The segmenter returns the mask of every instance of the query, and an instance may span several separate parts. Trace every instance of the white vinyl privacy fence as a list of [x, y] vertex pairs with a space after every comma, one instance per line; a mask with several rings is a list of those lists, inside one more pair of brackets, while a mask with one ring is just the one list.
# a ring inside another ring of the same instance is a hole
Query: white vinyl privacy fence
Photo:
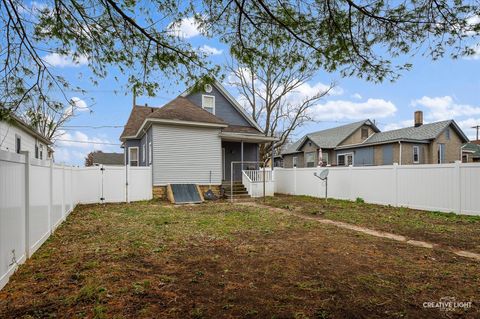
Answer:
[[[355, 200], [357, 198], [361, 198], [370, 203], [409, 207], [416, 209], [476, 215], [480, 215], [480, 163], [464, 163], [457, 162], [452, 164], [426, 165], [399, 165], [360, 167], [329, 167], [328, 184], [328, 197], [339, 199]], [[318, 167], [316, 168], [296, 168], [290, 169], [276, 168], [274, 172], [276, 193], [299, 195], [307, 195], [324, 198], [325, 194], [325, 182], [315, 177], [314, 173], [319, 173], [327, 167]]]
[[152, 198], [152, 176], [150, 167], [116, 167], [112, 166], [94, 167], [71, 167], [56, 165], [49, 161], [44, 161], [33, 159], [28, 159], [28, 155], [21, 155], [0, 150], [0, 290], [7, 282], [9, 277], [14, 271], [16, 267], [32, 255], [74, 208], [77, 203], [89, 203], [124, 202], [143, 200], [148, 200]]

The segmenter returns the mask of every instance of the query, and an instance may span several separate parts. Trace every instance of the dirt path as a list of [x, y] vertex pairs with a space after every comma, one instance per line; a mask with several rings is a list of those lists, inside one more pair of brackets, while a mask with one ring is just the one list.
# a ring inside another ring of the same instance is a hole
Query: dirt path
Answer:
[[367, 234], [372, 236], [389, 239], [405, 243], [413, 246], [431, 249], [436, 248], [440, 248], [444, 250], [449, 251], [456, 255], [480, 261], [480, 254], [474, 253], [469, 251], [459, 250], [452, 247], [445, 247], [445, 246], [433, 243], [411, 239], [405, 236], [387, 232], [379, 231], [372, 229], [332, 220], [315, 217], [311, 217], [292, 211], [260, 204], [255, 202], [237, 202], [238, 205], [243, 205], [256, 207], [270, 210], [271, 211], [281, 212], [287, 214], [293, 215], [303, 219], [312, 220], [323, 224], [334, 225], [334, 226], [359, 232]]

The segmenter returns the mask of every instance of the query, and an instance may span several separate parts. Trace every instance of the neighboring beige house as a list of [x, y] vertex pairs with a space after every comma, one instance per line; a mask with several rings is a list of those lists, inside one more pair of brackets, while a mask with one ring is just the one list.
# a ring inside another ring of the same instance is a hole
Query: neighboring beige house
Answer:
[[[293, 162], [297, 162], [297, 167], [317, 166], [317, 162], [312, 163], [312, 154], [321, 152], [327, 155], [328, 159], [326, 163], [331, 165], [346, 166], [351, 165], [358, 166], [402, 164], [426, 164], [449, 163], [462, 159], [462, 145], [466, 143], [468, 139], [456, 123], [452, 120], [423, 124], [423, 114], [420, 110], [415, 115], [414, 126], [391, 131], [381, 132], [368, 120], [358, 128], [346, 139], [341, 134], [348, 127], [357, 127], [360, 122], [332, 129], [309, 134], [297, 144], [296, 153], [289, 153], [284, 156], [284, 163], [289, 163], [283, 167], [291, 167], [295, 166]], [[320, 142], [314, 143], [313, 135], [317, 141], [331, 140], [331, 132], [339, 134], [338, 140], [343, 140], [333, 148], [322, 149]], [[369, 127], [368, 134], [365, 127]]]
[[[284, 168], [301, 167], [314, 167], [318, 165], [337, 165], [337, 158], [335, 149], [340, 146], [345, 145], [360, 143], [364, 141], [375, 133], [380, 131], [373, 122], [367, 119], [357, 122], [333, 128], [307, 134], [299, 140], [291, 145], [282, 153]], [[348, 157], [340, 157], [340, 160], [348, 163], [353, 159]]]
[[24, 151], [28, 151], [31, 158], [41, 159], [43, 160], [51, 158], [53, 152], [51, 148], [52, 142], [33, 128], [16, 116], [11, 116], [10, 121], [0, 121], [0, 150], [17, 153]]
[[479, 162], [480, 162], [480, 140], [476, 140], [466, 144], [462, 146], [462, 162], [466, 163]]

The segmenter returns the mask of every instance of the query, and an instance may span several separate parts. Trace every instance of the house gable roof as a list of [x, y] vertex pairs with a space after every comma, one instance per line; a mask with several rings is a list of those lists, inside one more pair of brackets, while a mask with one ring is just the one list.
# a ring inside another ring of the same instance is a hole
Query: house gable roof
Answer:
[[223, 126], [227, 125], [224, 121], [214, 115], [203, 109], [198, 107], [187, 99], [179, 96], [160, 108], [157, 108], [145, 106], [135, 106], [132, 111], [122, 134], [120, 138], [122, 140], [127, 138], [136, 136], [138, 134], [138, 130], [149, 120], [164, 120], [169, 122], [186, 123], [202, 123]]
[[310, 139], [314, 143], [320, 148], [334, 148], [341, 144], [345, 140], [361, 127], [364, 125], [370, 125], [375, 132], [379, 132], [379, 130], [369, 119], [364, 120], [348, 124], [332, 128], [311, 133], [307, 134], [289, 147], [281, 154], [289, 154], [298, 152], [305, 142]]
[[394, 130], [376, 133], [371, 136], [364, 142], [359, 145], [379, 144], [389, 142], [400, 141], [404, 140], [411, 141], [423, 141], [435, 139], [449, 126], [453, 127], [463, 142], [467, 142], [469, 140], [455, 122], [454, 120], [448, 120], [426, 124], [416, 127], [410, 127]]
[[120, 139], [127, 137], [136, 135], [137, 131], [141, 126], [148, 115], [155, 111], [157, 108], [145, 106], [137, 106], [137, 105], [133, 107], [129, 117], [122, 133]]
[[[263, 134], [263, 130], [246, 111], [230, 93], [225, 89], [221, 83], [216, 80], [211, 84], [225, 97], [225, 98], [244, 119], [253, 127]], [[191, 87], [182, 93], [180, 96], [185, 97], [189, 95], [195, 87]]]
[[198, 122], [216, 124], [227, 125], [224, 121], [207, 111], [195, 105], [184, 97], [179, 96], [162, 107], [155, 110], [154, 112], [147, 116], [147, 118], [179, 121]]

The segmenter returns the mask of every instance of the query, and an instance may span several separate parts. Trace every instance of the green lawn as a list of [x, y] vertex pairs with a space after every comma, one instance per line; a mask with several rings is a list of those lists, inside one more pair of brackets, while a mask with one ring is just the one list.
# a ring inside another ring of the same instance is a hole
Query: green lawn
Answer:
[[[413, 239], [428, 241], [442, 245], [474, 252], [480, 253], [480, 216], [459, 215], [451, 213], [421, 211], [402, 207], [398, 208], [390, 206], [377, 205], [343, 200], [328, 199], [327, 203], [324, 199], [306, 196], [294, 196], [278, 195], [274, 197], [267, 197], [265, 204], [273, 207], [282, 208], [301, 213], [305, 215], [345, 222], [375, 229], [407, 236]], [[258, 202], [263, 203], [263, 199]]]
[[145, 202], [140, 203], [79, 206], [27, 263], [21, 266], [10, 282], [0, 293], [0, 318], [321, 318], [417, 318], [442, 317], [445, 313], [436, 309], [423, 309], [423, 302], [436, 301], [445, 296], [455, 297], [457, 301], [473, 301], [473, 308], [448, 313], [450, 317], [479, 316], [480, 277], [479, 263], [438, 249], [423, 249], [322, 224], [279, 212], [221, 202], [189, 206], [173, 206], [165, 203]]

